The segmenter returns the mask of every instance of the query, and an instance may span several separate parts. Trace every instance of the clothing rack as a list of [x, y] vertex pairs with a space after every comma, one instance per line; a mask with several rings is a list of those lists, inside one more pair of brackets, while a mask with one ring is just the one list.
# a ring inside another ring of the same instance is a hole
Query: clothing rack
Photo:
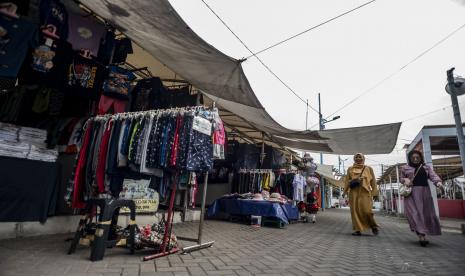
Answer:
[[274, 172], [270, 169], [241, 169], [240, 168], [239, 173], [271, 173]]
[[149, 110], [145, 111], [125, 112], [121, 113], [113, 114], [98, 115], [93, 118], [95, 120], [107, 120], [113, 118], [120, 118], [135, 117], [147, 115], [151, 115], [164, 114], [172, 112], [179, 112], [200, 111], [211, 111], [208, 107], [202, 106], [195, 106], [191, 107], [182, 107], [166, 109]]
[[[169, 116], [172, 114], [180, 114], [184, 112], [200, 112], [204, 111], [217, 112], [217, 108], [211, 108], [204, 106], [194, 106], [190, 107], [174, 108], [156, 110], [129, 112], [114, 114], [99, 115], [89, 119], [84, 128], [91, 126], [92, 122], [99, 122], [100, 124], [104, 124], [104, 127], [111, 126], [113, 120], [121, 120], [129, 118], [138, 120], [146, 116], [155, 116], [162, 115]], [[167, 220], [165, 226], [165, 232], [159, 251], [155, 254], [143, 258], [144, 261], [176, 253], [181, 249], [177, 248], [169, 248], [169, 242], [172, 230], [173, 217], [174, 211], [174, 204], [176, 189], [180, 176], [182, 168], [174, 167], [169, 168], [173, 173], [174, 177], [171, 183], [171, 193], [169, 196], [169, 204], [167, 212]], [[214, 241], [202, 243], [202, 239], [204, 223], [205, 209], [208, 178], [208, 172], [205, 172], [205, 180], [203, 190], [201, 213], [198, 235], [197, 239], [188, 239], [198, 243], [194, 246], [187, 247], [182, 250], [185, 253], [209, 247], [213, 245]], [[205, 171], [205, 169], [199, 169], [199, 171]]]

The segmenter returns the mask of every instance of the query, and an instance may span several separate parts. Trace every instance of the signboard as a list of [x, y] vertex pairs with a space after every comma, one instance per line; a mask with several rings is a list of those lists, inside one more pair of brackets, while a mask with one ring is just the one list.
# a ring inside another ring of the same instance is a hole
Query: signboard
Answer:
[[[136, 207], [136, 213], [153, 213], [157, 211], [158, 209], [159, 202], [158, 197], [158, 192], [157, 194], [157, 198], [151, 199], [134, 199], [134, 200]], [[125, 207], [124, 207], [120, 209], [120, 213], [130, 213], [129, 209]]]
[[[125, 179], [123, 183], [123, 189], [120, 194], [120, 199], [130, 199], [134, 200], [136, 207], [136, 213], [153, 213], [158, 210], [159, 202], [159, 194], [153, 189], [149, 188], [150, 180], [145, 179], [137, 180], [129, 179]], [[119, 213], [130, 213], [130, 210], [127, 208], [121, 208]]]

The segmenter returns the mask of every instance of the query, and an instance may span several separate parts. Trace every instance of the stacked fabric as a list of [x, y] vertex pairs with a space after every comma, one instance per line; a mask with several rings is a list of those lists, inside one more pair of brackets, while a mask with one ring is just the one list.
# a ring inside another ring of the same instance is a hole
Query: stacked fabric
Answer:
[[42, 161], [47, 162], [55, 162], [57, 158], [58, 154], [57, 150], [49, 149], [38, 147], [34, 145], [31, 145], [30, 150], [27, 156], [27, 159]]
[[23, 143], [18, 142], [14, 141], [2, 140], [0, 142], [0, 156], [4, 156], [18, 158], [27, 158], [27, 156], [29, 152], [30, 145]]
[[0, 156], [5, 156], [9, 157], [36, 160], [48, 162], [55, 162], [59, 153], [55, 150], [51, 150], [46, 148], [45, 140], [48, 133], [44, 130], [32, 128], [22, 127], [10, 124], [0, 123]]
[[39, 129], [35, 128], [23, 127], [19, 127], [18, 137], [19, 141], [33, 145], [37, 146], [39, 148], [46, 148], [45, 140], [47, 139], [47, 134], [46, 130]]

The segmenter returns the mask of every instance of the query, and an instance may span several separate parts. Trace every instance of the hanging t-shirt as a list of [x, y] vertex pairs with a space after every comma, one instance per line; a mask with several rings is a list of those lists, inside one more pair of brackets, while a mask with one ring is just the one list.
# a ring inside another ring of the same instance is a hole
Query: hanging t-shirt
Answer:
[[110, 66], [109, 68], [108, 77], [105, 81], [103, 88], [103, 94], [107, 96], [123, 100], [129, 100], [129, 96], [131, 89], [131, 83], [136, 77], [131, 71], [115, 66]]
[[100, 65], [91, 59], [85, 58], [75, 53], [71, 64], [68, 68], [67, 73], [68, 74], [67, 79], [68, 84], [71, 88], [73, 94], [83, 97], [95, 100], [99, 98], [101, 93], [104, 80], [107, 74], [106, 68]]
[[79, 15], [73, 14], [69, 14], [69, 31], [68, 40], [72, 45], [73, 49], [80, 51], [81, 50], [89, 50], [91, 53], [91, 55], [97, 56], [101, 40], [105, 35], [105, 27], [89, 17], [84, 17]]
[[40, 21], [41, 25], [45, 26], [47, 25], [51, 25], [55, 26], [56, 30], [56, 34], [62, 39], [66, 40], [68, 36], [68, 14], [64, 5], [58, 0], [41, 0], [39, 10], [40, 8]]
[[45, 34], [42, 34], [40, 38], [40, 45], [31, 51], [23, 65], [19, 78], [20, 83], [25, 84], [45, 84], [49, 87], [56, 88], [62, 87], [66, 83], [67, 71], [72, 60], [73, 52], [70, 44], [66, 40], [52, 38]]
[[15, 78], [18, 73], [30, 47], [37, 47], [37, 29], [34, 24], [26, 20], [19, 18], [14, 18], [4, 15], [0, 15], [0, 77]]
[[107, 30], [105, 35], [100, 44], [98, 53], [97, 58], [97, 60], [103, 64], [107, 65], [111, 63], [111, 58], [112, 60], [113, 53], [115, 46], [115, 37], [114, 30]]
[[300, 174], [296, 174], [294, 177], [292, 185], [293, 185], [293, 200], [298, 201], [303, 201], [304, 199], [304, 189], [306, 184], [305, 183], [305, 178]]
[[137, 84], [134, 88], [131, 93], [131, 111], [142, 111], [154, 109], [160, 109], [163, 105], [161, 101], [161, 95], [165, 94], [167, 93], [160, 79], [156, 77], [151, 78], [139, 80]]
[[133, 52], [132, 44], [130, 39], [128, 38], [121, 38], [123, 39], [119, 39], [115, 40], [115, 45], [112, 62], [115, 63], [122, 63], [126, 61], [127, 57], [128, 54], [132, 54]]

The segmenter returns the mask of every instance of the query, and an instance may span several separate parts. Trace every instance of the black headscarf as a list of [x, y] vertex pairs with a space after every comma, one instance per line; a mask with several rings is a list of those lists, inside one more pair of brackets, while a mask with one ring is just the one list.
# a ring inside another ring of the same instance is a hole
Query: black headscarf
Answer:
[[[408, 153], [408, 165], [412, 167], [417, 168], [422, 165], [424, 164], [424, 160], [423, 155], [420, 151], [416, 150], [412, 150], [412, 151]], [[411, 159], [413, 155], [414, 154], [418, 154], [420, 157], [420, 163], [416, 164], [413, 163]]]

